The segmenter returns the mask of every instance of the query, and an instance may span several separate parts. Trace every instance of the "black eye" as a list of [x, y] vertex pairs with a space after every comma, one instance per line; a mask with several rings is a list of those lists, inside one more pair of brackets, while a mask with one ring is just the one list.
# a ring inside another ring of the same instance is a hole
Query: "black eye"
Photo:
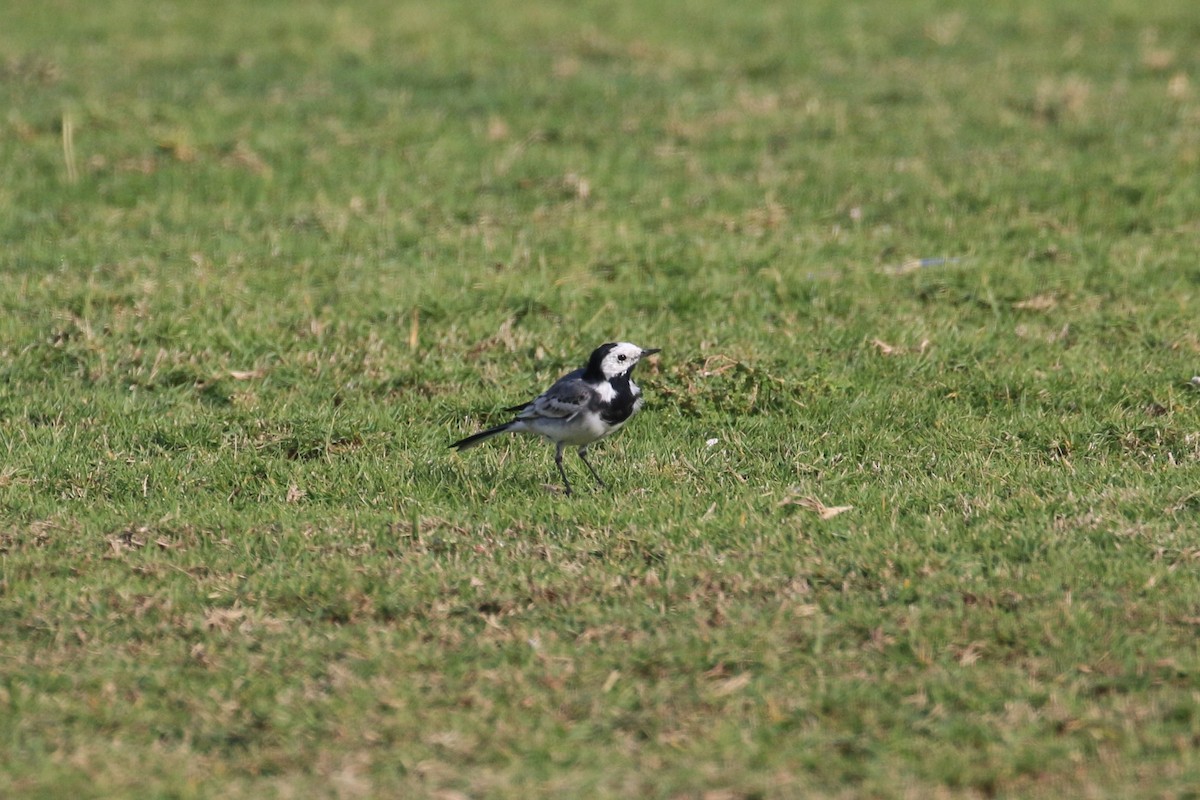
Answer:
[[627, 356], [623, 354], [622, 354], [618, 356], [618, 361], [619, 361], [623, 362], [627, 360]]

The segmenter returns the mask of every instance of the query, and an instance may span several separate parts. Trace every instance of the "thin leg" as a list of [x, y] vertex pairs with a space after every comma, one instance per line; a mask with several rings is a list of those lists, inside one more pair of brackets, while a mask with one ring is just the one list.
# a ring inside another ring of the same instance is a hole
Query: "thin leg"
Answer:
[[569, 496], [572, 492], [572, 488], [566, 474], [562, 463], [564, 446], [560, 441], [557, 445], [555, 457], [555, 462], [565, 487], [565, 494]]
[[607, 488], [606, 484], [600, 477], [588, 460], [587, 457], [587, 447], [585, 446], [579, 448], [577, 452], [579, 456], [592, 475], [599, 486], [603, 488]]

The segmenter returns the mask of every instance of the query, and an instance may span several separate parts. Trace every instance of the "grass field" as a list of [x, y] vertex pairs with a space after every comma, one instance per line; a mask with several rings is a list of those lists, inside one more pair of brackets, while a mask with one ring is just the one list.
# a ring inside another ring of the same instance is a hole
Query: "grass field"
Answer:
[[[1200, 17], [1193, 0], [950, 2], [595, 2], [54, 2], [6, 6], [0, 48], [0, 797], [441, 798], [1196, 797], [1200, 780], [1200, 393], [1189, 382], [1200, 370]], [[612, 488], [562, 496], [548, 445], [514, 437], [457, 456], [446, 448], [616, 338], [664, 349], [638, 372], [648, 408], [592, 458]]]

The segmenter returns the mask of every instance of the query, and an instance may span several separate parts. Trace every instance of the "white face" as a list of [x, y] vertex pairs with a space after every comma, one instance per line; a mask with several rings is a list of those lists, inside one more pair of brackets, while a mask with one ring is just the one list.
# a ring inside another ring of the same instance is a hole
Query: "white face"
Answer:
[[636, 365], [644, 353], [642, 348], [631, 343], [622, 342], [616, 344], [605, 356], [601, 362], [601, 369], [606, 378], [610, 378], [627, 373]]

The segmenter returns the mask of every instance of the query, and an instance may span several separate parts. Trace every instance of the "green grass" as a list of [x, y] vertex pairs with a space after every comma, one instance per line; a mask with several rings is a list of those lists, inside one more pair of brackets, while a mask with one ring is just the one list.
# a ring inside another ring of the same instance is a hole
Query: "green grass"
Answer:
[[[1051, 2], [451, 2], [59, 3], [7, 7], [0, 40], [0, 782], [11, 797], [1193, 797], [1200, 782], [1200, 394], [1188, 382], [1199, 371], [1200, 19], [1191, 0]], [[648, 407], [620, 436], [593, 451], [611, 490], [562, 497], [546, 444], [513, 438], [458, 456], [446, 448], [614, 338], [665, 349], [639, 372]]]

